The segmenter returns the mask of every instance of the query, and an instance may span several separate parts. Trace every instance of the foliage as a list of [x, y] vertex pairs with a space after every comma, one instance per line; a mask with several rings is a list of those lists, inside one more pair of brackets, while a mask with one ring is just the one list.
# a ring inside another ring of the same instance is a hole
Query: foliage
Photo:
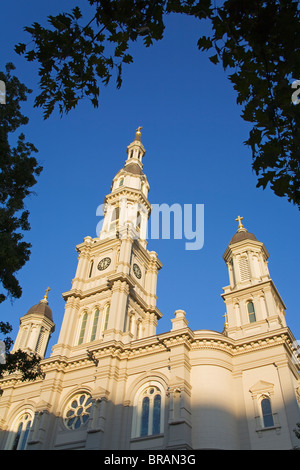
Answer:
[[[25, 141], [25, 137], [22, 132], [16, 140], [16, 147], [11, 147], [9, 137], [15, 138], [14, 134], [21, 125], [26, 125], [29, 119], [21, 113], [20, 102], [25, 101], [30, 90], [10, 73], [15, 69], [14, 64], [8, 63], [4, 72], [0, 72], [0, 79], [5, 83], [6, 91], [6, 104], [0, 104], [0, 282], [2, 289], [0, 296], [0, 304], [8, 297], [13, 298], [20, 298], [22, 290], [16, 277], [16, 273], [21, 269], [29, 258], [31, 245], [23, 240], [22, 232], [30, 229], [28, 218], [29, 212], [25, 208], [25, 199], [30, 193], [30, 189], [36, 182], [36, 178], [42, 170], [32, 153], [37, 151], [33, 144]], [[25, 353], [20, 351], [16, 353], [7, 355], [6, 364], [0, 364], [0, 377], [4, 370], [9, 371], [20, 370], [24, 379], [36, 376], [39, 358], [34, 356], [30, 357]], [[12, 330], [9, 323], [0, 322], [0, 332], [5, 336]], [[8, 336], [4, 340], [7, 354], [12, 344], [12, 340]]]
[[24, 29], [32, 36], [29, 45], [22, 44], [16, 45], [16, 52], [24, 55], [28, 61], [38, 60], [41, 92], [36, 98], [35, 105], [43, 107], [44, 117], [48, 118], [57, 104], [61, 114], [69, 112], [84, 97], [89, 97], [94, 107], [99, 105], [99, 81], [107, 86], [115, 70], [117, 74], [117, 88], [122, 85], [122, 66], [134, 60], [128, 52], [129, 44], [143, 36], [144, 45], [148, 47], [156, 40], [163, 39], [165, 14], [179, 13], [210, 21], [212, 26], [211, 36], [201, 36], [198, 42], [199, 49], [203, 51], [212, 50], [213, 54], [209, 59], [214, 63], [222, 63], [224, 69], [235, 69], [229, 77], [237, 93], [237, 102], [243, 106], [242, 118], [253, 125], [247, 144], [252, 149], [253, 169], [258, 177], [258, 186], [264, 188], [269, 184], [277, 196], [284, 196], [300, 207], [300, 144], [299, 121], [300, 107], [291, 103], [291, 80], [300, 77], [300, 29], [298, 0], [229, 0], [223, 1], [195, 0], [89, 0], [90, 18], [83, 26], [83, 15], [79, 7], [74, 7], [71, 13], [61, 13], [56, 16], [49, 16], [50, 27], [46, 28], [37, 23]]
[[27, 100], [26, 96], [30, 91], [15, 77], [10, 74], [14, 67], [11, 63], [6, 65], [6, 73], [0, 71], [0, 79], [6, 83], [6, 105], [0, 105], [0, 281], [3, 289], [0, 295], [0, 302], [2, 302], [9, 296], [13, 298], [20, 298], [22, 291], [15, 273], [20, 270], [29, 258], [31, 245], [23, 240], [22, 232], [30, 229], [28, 220], [29, 212], [24, 207], [24, 200], [30, 193], [30, 189], [36, 182], [36, 177], [41, 171], [41, 167], [37, 165], [37, 161], [31, 154], [37, 151], [33, 144], [25, 141], [25, 137], [23, 133], [19, 135], [16, 146], [12, 148], [9, 142], [9, 136], [17, 130], [19, 126], [26, 124], [29, 120], [20, 112], [20, 102]]
[[243, 106], [242, 118], [254, 125], [246, 142], [252, 149], [253, 168], [258, 176], [258, 186], [265, 188], [269, 184], [277, 196], [287, 196], [288, 200], [300, 206], [300, 107], [292, 104], [291, 99], [292, 91], [291, 87], [292, 77], [300, 76], [300, 13], [298, 9], [298, 1], [284, 0], [270, 0], [266, 1], [256, 0], [228, 0], [212, 17], [214, 34], [212, 38], [200, 38], [199, 46], [203, 49], [213, 49], [217, 53], [210, 58], [215, 63], [221, 62], [225, 69], [236, 69], [229, 77], [237, 93], [237, 102]]
[[[132, 56], [127, 52], [129, 41], [135, 41], [139, 35], [145, 35], [145, 45], [149, 46], [153, 39], [161, 39], [164, 27], [162, 20], [163, 6], [166, 1], [156, 2], [127, 0], [101, 1], [88, 0], [93, 10], [92, 17], [85, 26], [80, 26], [79, 21], [83, 16], [79, 7], [75, 7], [71, 13], [63, 13], [56, 16], [49, 16], [48, 20], [52, 28], [47, 29], [36, 23], [24, 29], [31, 35], [36, 48], [28, 50], [25, 44], [16, 45], [16, 51], [20, 54], [24, 53], [28, 61], [38, 60], [40, 67], [40, 83], [41, 93], [37, 96], [35, 105], [44, 107], [44, 118], [49, 117], [58, 102], [60, 114], [71, 111], [82, 97], [86, 96], [90, 98], [93, 105], [98, 106], [99, 87], [98, 80], [107, 86], [115, 69], [117, 73], [117, 87], [121, 87], [122, 79], [122, 64], [132, 62]], [[113, 43], [115, 48], [113, 54], [111, 50]]]

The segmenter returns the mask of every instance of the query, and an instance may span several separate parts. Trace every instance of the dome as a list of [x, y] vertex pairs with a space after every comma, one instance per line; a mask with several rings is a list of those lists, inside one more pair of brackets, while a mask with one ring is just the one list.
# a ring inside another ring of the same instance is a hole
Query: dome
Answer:
[[51, 321], [53, 321], [52, 312], [51, 308], [48, 305], [48, 303], [42, 300], [40, 303], [33, 306], [29, 309], [26, 315], [35, 314], [39, 315], [44, 316], [50, 320]]
[[134, 163], [130, 163], [126, 165], [125, 164], [124, 170], [127, 172], [131, 173], [135, 175], [143, 175], [143, 171], [142, 170], [138, 164], [133, 162]]
[[247, 239], [257, 241], [257, 240], [254, 234], [251, 233], [246, 230], [238, 230], [232, 238], [229, 244], [231, 244], [230, 245]]

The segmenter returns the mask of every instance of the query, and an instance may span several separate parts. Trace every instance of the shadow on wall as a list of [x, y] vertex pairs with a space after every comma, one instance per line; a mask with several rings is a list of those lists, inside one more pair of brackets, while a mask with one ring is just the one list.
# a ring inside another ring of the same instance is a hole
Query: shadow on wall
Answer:
[[[182, 412], [177, 416], [170, 417], [170, 410], [166, 399], [165, 408], [155, 418], [153, 409], [145, 407], [138, 412], [133, 406], [116, 405], [105, 399], [94, 400], [85, 393], [79, 393], [60, 416], [44, 411], [34, 411], [32, 405], [24, 406], [23, 411], [14, 416], [11, 422], [11, 431], [1, 431], [1, 449], [54, 450], [65, 449], [76, 450], [133, 450], [166, 450], [170, 451], [215, 449], [224, 450], [288, 450], [300, 445], [300, 439], [297, 439], [294, 431], [288, 427], [284, 408], [269, 416], [268, 426], [264, 426], [261, 416], [254, 416], [248, 421], [244, 418], [237, 418], [223, 409], [215, 407], [193, 408], [191, 414]], [[159, 419], [159, 426], [154, 422]], [[154, 428], [155, 434], [150, 435]]]

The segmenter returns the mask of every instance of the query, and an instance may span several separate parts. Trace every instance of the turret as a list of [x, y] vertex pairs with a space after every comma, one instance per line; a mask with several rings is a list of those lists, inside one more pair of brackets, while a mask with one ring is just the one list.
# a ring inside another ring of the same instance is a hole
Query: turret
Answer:
[[286, 326], [285, 317], [285, 306], [270, 276], [268, 266], [268, 261], [269, 255], [263, 243], [257, 240], [254, 234], [247, 231], [241, 222], [243, 218], [239, 216], [236, 220], [239, 222], [238, 229], [231, 240], [223, 256], [228, 268], [230, 285], [224, 288], [223, 298], [227, 307], [225, 329], [228, 335], [235, 338], [252, 335]]
[[20, 325], [19, 330], [12, 352], [14, 352], [20, 349], [29, 353], [38, 353], [41, 358], [44, 358], [49, 340], [51, 335], [55, 329], [55, 325], [53, 322], [52, 311], [48, 304], [48, 293], [51, 288], [48, 288], [44, 297], [39, 303], [31, 307], [25, 315], [20, 318]]

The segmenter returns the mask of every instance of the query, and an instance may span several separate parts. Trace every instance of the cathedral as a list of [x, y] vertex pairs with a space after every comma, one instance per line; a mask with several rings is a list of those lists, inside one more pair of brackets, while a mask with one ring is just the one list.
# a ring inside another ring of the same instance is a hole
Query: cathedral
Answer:
[[237, 229], [223, 255], [229, 273], [229, 282], [222, 294], [226, 309], [224, 328], [222, 332], [189, 329], [185, 311], [175, 310], [170, 331], [158, 335], [155, 330], [162, 315], [157, 306], [156, 286], [158, 273], [162, 266], [157, 253], [147, 249], [147, 226], [152, 208], [148, 200], [149, 184], [143, 169], [144, 146], [141, 141], [141, 128], [138, 128], [133, 142], [128, 146], [125, 164], [113, 179], [110, 193], [105, 197], [103, 222], [96, 239], [88, 236], [77, 247], [78, 265], [70, 290], [64, 293], [65, 312], [57, 344], [52, 349], [50, 357], [45, 357], [48, 341], [55, 327], [55, 315], [49, 306], [48, 289], [43, 299], [20, 318], [20, 326], [12, 351], [22, 350], [40, 354], [43, 376], [33, 381], [22, 382], [18, 372], [5, 375], [0, 381], [0, 449], [52, 450], [69, 449], [136, 451], [145, 450], [191, 451], [205, 449], [234, 450], [286, 450], [300, 448], [300, 442], [294, 431], [300, 420], [300, 392], [299, 363], [295, 354], [295, 338], [286, 323], [284, 303], [269, 273], [268, 262], [269, 254], [264, 244], [245, 228], [239, 215]]

